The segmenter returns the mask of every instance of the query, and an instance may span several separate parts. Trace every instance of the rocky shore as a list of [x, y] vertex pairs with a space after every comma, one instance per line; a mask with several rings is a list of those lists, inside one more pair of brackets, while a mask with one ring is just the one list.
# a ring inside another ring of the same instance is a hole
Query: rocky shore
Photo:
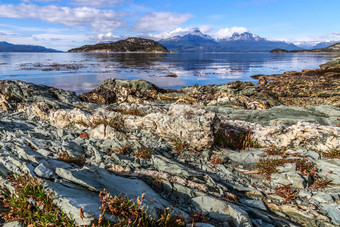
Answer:
[[[237, 81], [222, 85], [196, 86], [183, 88], [179, 91], [163, 89], [145, 81], [109, 79], [96, 89], [78, 96], [74, 93], [41, 85], [36, 85], [19, 81], [0, 81], [0, 102], [2, 107], [0, 125], [0, 183], [7, 205], [9, 194], [15, 195], [17, 186], [10, 176], [14, 174], [24, 174], [28, 178], [38, 178], [55, 205], [77, 226], [100, 226], [97, 220], [110, 219], [119, 222], [119, 218], [111, 217], [100, 209], [103, 199], [98, 194], [127, 195], [131, 200], [139, 202], [142, 195], [149, 215], [157, 217], [164, 208], [171, 207], [174, 213], [179, 213], [188, 220], [178, 226], [235, 226], [340, 226], [340, 127], [339, 72], [340, 66], [336, 60], [319, 69], [270, 76], [258, 75], [259, 85]], [[26, 221], [11, 213], [10, 225], [28, 225]], [[41, 209], [41, 205], [30, 198], [27, 202], [36, 209]]]

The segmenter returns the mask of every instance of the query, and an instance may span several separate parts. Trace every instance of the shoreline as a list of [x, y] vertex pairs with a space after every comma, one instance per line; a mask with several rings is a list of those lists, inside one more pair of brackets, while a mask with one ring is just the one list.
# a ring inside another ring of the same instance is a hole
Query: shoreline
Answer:
[[[101, 204], [98, 194], [104, 190], [113, 195], [125, 194], [134, 201], [144, 193], [144, 202], [149, 208], [149, 215], [155, 215], [164, 208], [172, 206], [176, 212], [180, 210], [190, 223], [208, 222], [207, 226], [283, 226], [287, 225], [332, 226], [340, 224], [340, 211], [338, 202], [340, 197], [340, 98], [338, 85], [340, 78], [340, 63], [335, 60], [318, 69], [299, 72], [289, 72], [279, 75], [277, 82], [273, 76], [255, 75], [259, 80], [258, 86], [248, 82], [236, 81], [222, 85], [194, 86], [183, 88], [179, 91], [160, 88], [146, 81], [109, 79], [96, 89], [80, 95], [51, 87], [16, 81], [0, 81], [0, 101], [2, 109], [0, 113], [0, 188], [15, 193], [16, 185], [7, 177], [14, 173], [38, 178], [44, 185], [46, 193], [52, 195], [53, 202], [75, 225], [90, 226], [98, 220], [102, 212], [99, 208]], [[40, 209], [34, 200], [30, 205], [34, 209]], [[29, 220], [24, 219], [25, 225], [29, 224]]]

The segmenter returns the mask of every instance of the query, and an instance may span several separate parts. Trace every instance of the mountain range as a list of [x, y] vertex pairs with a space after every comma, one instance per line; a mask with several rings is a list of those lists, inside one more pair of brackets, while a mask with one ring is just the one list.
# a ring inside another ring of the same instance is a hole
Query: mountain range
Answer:
[[239, 51], [243, 52], [250, 51], [270, 51], [277, 48], [286, 50], [290, 51], [292, 50], [315, 49], [319, 49], [328, 47], [340, 41], [314, 42], [300, 42], [292, 43], [281, 41], [270, 40], [248, 32], [240, 33], [235, 33], [231, 36], [227, 38], [221, 39], [215, 39], [208, 35], [203, 33], [199, 30], [195, 30], [188, 34], [180, 36], [175, 36], [170, 38], [164, 39], [157, 41], [172, 51], [217, 51], [215, 52], [224, 51]]
[[6, 42], [0, 42], [0, 52], [63, 52], [53, 49], [51, 49], [40, 46], [30, 45], [19, 45], [13, 44]]
[[293, 44], [280, 41], [274, 41], [259, 37], [259, 36], [248, 32], [240, 33], [235, 33], [230, 37], [222, 39], [214, 39], [210, 36], [206, 34], [203, 34], [200, 30], [196, 30], [188, 34], [181, 36], [176, 36], [166, 39], [159, 40], [159, 42], [166, 47], [171, 51], [217, 51], [215, 52], [224, 51], [269, 51], [273, 49], [278, 48], [289, 50], [296, 50], [303, 49]]

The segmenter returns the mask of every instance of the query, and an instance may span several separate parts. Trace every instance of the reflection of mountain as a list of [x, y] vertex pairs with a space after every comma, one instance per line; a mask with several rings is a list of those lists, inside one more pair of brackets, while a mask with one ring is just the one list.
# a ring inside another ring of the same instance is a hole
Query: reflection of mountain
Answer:
[[159, 42], [170, 50], [173, 51], [207, 51], [212, 52], [241, 51], [245, 52], [250, 51], [269, 51], [276, 48], [286, 49], [288, 50], [301, 49], [293, 44], [280, 41], [271, 41], [250, 33], [249, 32], [239, 33], [234, 33], [231, 37], [223, 39], [213, 39], [208, 35], [204, 34], [198, 30], [195, 31], [186, 35], [182, 36], [177, 36], [167, 39], [160, 40]]
[[27, 45], [17, 45], [5, 42], [0, 42], [0, 52], [61, 52], [63, 51], [58, 51], [53, 49], [49, 49], [41, 46]]

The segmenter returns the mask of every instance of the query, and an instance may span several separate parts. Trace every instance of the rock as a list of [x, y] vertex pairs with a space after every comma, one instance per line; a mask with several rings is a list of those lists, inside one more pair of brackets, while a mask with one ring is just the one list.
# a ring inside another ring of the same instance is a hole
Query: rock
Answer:
[[85, 93], [81, 94], [80, 97], [85, 100], [99, 104], [107, 104], [129, 102], [140, 103], [144, 103], [154, 99], [155, 95], [161, 90], [156, 86], [146, 81], [142, 80], [133, 80], [111, 79], [106, 79], [104, 83], [97, 88], [92, 91]]
[[132, 121], [125, 121], [125, 126], [128, 128], [143, 128], [145, 131], [153, 133], [163, 138], [174, 141], [178, 140], [184, 142], [190, 146], [199, 149], [206, 147], [211, 147], [214, 141], [214, 133], [219, 126], [220, 121], [215, 113], [210, 112], [183, 105], [178, 105], [174, 104], [170, 106], [168, 114], [149, 114], [142, 118], [136, 119]]
[[329, 203], [334, 201], [334, 200], [331, 195], [328, 194], [323, 192], [319, 192], [315, 193], [312, 197], [312, 199], [313, 199], [321, 203]]
[[251, 148], [247, 149], [249, 150], [245, 150], [241, 152], [237, 152], [230, 150], [229, 150], [226, 152], [224, 152], [232, 161], [244, 164], [250, 164], [254, 165], [254, 164], [258, 163], [261, 158], [265, 157], [265, 152], [262, 150]]
[[196, 171], [181, 164], [171, 160], [159, 155], [153, 155], [152, 160], [153, 164], [158, 171], [161, 172], [165, 172], [173, 175], [186, 177], [193, 176], [201, 176], [201, 174]]
[[45, 166], [43, 163], [39, 164], [34, 170], [35, 174], [36, 174], [40, 177], [47, 179], [50, 179], [55, 177], [55, 175], [53, 171]]
[[210, 217], [217, 220], [222, 221], [226, 221], [231, 223], [235, 226], [248, 226], [252, 226], [250, 219], [247, 213], [241, 209], [241, 208], [236, 205], [220, 200], [214, 198], [210, 196], [199, 196], [201, 197], [196, 197], [192, 199], [192, 201], [197, 207], [198, 208], [206, 212], [208, 212]]
[[3, 227], [23, 227], [24, 226], [21, 222], [17, 221], [11, 221], [13, 222], [8, 222], [3, 224]]
[[240, 202], [245, 205], [255, 208], [263, 210], [267, 210], [267, 208], [263, 202], [259, 200], [255, 200], [242, 198], [241, 200], [240, 198]]
[[317, 160], [315, 163], [319, 171], [319, 173], [318, 174], [325, 179], [327, 179], [332, 180], [332, 184], [340, 185], [340, 170], [338, 167], [340, 164], [340, 160], [338, 159], [329, 159], [325, 160]]
[[126, 194], [131, 199], [135, 199], [145, 193], [145, 198], [144, 200], [148, 205], [151, 212], [155, 212], [154, 208], [159, 209], [163, 209], [171, 205], [163, 199], [141, 180], [124, 178], [113, 174], [108, 173], [106, 170], [99, 168], [91, 167], [93, 168], [88, 168], [68, 170], [59, 168], [56, 169], [56, 174], [64, 179], [87, 188], [92, 191], [99, 193], [99, 192], [104, 190], [104, 188], [113, 195]]
[[12, 81], [8, 80], [4, 80], [0, 82], [0, 93], [2, 97], [6, 100], [6, 103], [11, 106], [16, 107], [18, 103], [24, 103], [43, 102], [50, 106], [54, 108], [68, 108], [72, 103], [80, 101], [74, 92], [69, 92], [59, 89], [42, 85], [37, 85], [16, 80]]
[[331, 218], [333, 222], [334, 223], [338, 225], [340, 225], [340, 209], [339, 205], [332, 205], [334, 206], [329, 206], [327, 209], [327, 211]]

